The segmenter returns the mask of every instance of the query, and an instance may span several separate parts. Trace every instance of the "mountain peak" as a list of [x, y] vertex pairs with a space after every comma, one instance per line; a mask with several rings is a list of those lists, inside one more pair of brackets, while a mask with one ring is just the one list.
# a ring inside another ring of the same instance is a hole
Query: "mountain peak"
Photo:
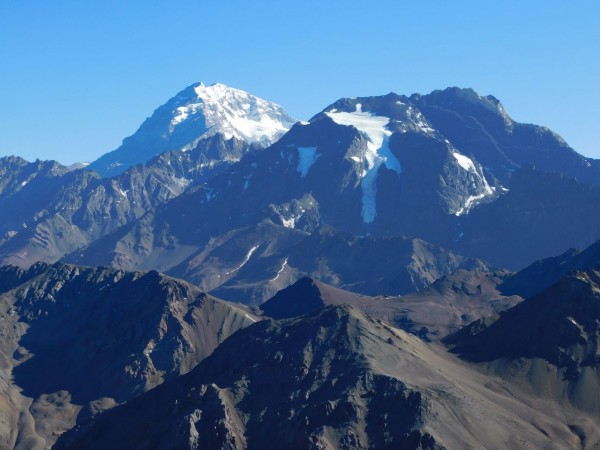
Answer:
[[296, 122], [280, 106], [252, 95], [245, 91], [231, 87], [221, 83], [216, 83], [209, 85], [200, 82], [191, 86], [196, 97], [190, 99], [187, 103], [177, 107], [173, 112], [170, 129], [172, 133], [178, 125], [199, 113], [204, 117], [206, 130], [199, 138], [208, 137], [220, 132], [228, 139], [234, 138], [265, 147], [279, 139]]
[[105, 177], [119, 174], [134, 164], [143, 163], [157, 155], [172, 150], [191, 150], [201, 141], [220, 134], [227, 140], [235, 139], [244, 143], [248, 150], [252, 147], [267, 147], [279, 139], [295, 122], [281, 106], [221, 83], [207, 85], [200, 82], [191, 85], [181, 91], [157, 109], [147, 118], [133, 135], [125, 139], [119, 148], [104, 155], [88, 166]]
[[415, 94], [411, 95], [411, 100], [423, 105], [423, 103], [450, 108], [459, 112], [464, 111], [485, 111], [495, 116], [500, 116], [507, 127], [513, 127], [513, 121], [505, 110], [501, 102], [495, 97], [491, 95], [482, 96], [471, 88], [463, 88], [454, 86], [439, 90], [435, 90], [429, 94], [422, 96]]

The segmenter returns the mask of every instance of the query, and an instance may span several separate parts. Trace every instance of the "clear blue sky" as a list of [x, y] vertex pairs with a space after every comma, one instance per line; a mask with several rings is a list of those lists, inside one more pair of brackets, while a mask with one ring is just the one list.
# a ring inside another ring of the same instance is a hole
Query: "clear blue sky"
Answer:
[[156, 107], [193, 82], [222, 82], [283, 105], [295, 118], [306, 119], [340, 97], [384, 94], [393, 91], [401, 94], [424, 93], [456, 84], [498, 97], [514, 120], [545, 125], [560, 133], [578, 152], [600, 159], [600, 2], [593, 0], [446, 1], [356, 0], [287, 1], [123, 0], [84, 1], [80, 0], [0, 0], [0, 155], [17, 154], [29, 159], [56, 159], [64, 163], [92, 160], [120, 145]]

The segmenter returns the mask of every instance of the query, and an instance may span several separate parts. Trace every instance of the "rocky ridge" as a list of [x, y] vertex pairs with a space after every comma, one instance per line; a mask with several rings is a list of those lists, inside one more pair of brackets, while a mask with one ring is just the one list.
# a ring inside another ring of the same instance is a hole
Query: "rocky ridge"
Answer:
[[188, 372], [233, 333], [259, 319], [240, 307], [214, 299], [191, 285], [153, 272], [131, 273], [104, 268], [90, 268], [57, 264], [34, 266], [27, 272], [14, 268], [1, 268], [0, 279], [14, 281], [1, 283], [6, 287], [0, 297], [0, 353], [3, 383], [1, 387], [0, 422], [3, 448], [48, 448], [58, 435], [76, 423], [152, 388], [166, 380]]
[[260, 322], [235, 334], [194, 370], [102, 415], [93, 425], [69, 432], [61, 437], [56, 448], [202, 448], [267, 448], [274, 442], [287, 448], [387, 448], [432, 449], [474, 446], [521, 448], [525, 445], [554, 448], [575, 448], [580, 442], [578, 435], [566, 423], [578, 423], [592, 446], [599, 438], [590, 417], [575, 411], [566, 412], [553, 407], [536, 410], [530, 406], [528, 394], [506, 390], [499, 379], [491, 382], [460, 362], [411, 336], [367, 317], [352, 307], [334, 306], [296, 319]]
[[479, 320], [445, 339], [453, 350], [468, 360], [484, 363], [491, 373], [495, 373], [524, 385], [538, 395], [554, 399], [564, 405], [571, 404], [578, 408], [597, 414], [600, 409], [600, 388], [598, 346], [600, 315], [600, 273], [597, 269], [584, 272], [576, 272], [565, 276], [558, 282], [499, 316]]
[[504, 272], [491, 272], [474, 269], [470, 270], [460, 269], [452, 274], [442, 277], [427, 288], [414, 293], [401, 296], [379, 296], [373, 297], [346, 291], [307, 277], [280, 291], [272, 298], [260, 305], [262, 314], [275, 319], [290, 318], [314, 312], [327, 306], [336, 305], [350, 305], [368, 315], [392, 326], [411, 333], [427, 341], [433, 341], [441, 339], [478, 319], [502, 313], [522, 301], [520, 296], [503, 296], [496, 288], [508, 274]]

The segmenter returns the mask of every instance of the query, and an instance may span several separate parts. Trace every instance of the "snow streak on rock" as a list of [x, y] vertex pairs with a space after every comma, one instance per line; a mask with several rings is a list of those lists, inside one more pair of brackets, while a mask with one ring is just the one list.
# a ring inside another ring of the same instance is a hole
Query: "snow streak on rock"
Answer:
[[307, 174], [310, 168], [314, 163], [318, 157], [316, 154], [316, 147], [298, 147], [298, 165], [297, 170], [300, 174], [301, 177], [305, 177]]
[[253, 254], [259, 247], [258, 245], [251, 248], [246, 255], [244, 260], [240, 265], [229, 271], [225, 272], [225, 275], [229, 275], [241, 269], [250, 259]]
[[472, 187], [475, 191], [479, 186], [479, 192], [468, 197], [462, 207], [454, 213], [457, 217], [458, 216], [468, 213], [471, 208], [477, 204], [477, 202], [485, 198], [494, 194], [494, 188], [490, 187], [480, 168], [479, 169], [471, 159], [457, 152], [453, 152], [452, 154], [460, 167], [478, 179], [479, 183], [474, 182]]

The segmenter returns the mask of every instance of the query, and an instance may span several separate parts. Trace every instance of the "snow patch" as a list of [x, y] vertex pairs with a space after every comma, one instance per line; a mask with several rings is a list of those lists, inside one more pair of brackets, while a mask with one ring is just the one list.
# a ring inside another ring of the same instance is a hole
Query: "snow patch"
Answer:
[[298, 155], [298, 163], [297, 170], [300, 174], [301, 177], [305, 177], [307, 174], [310, 168], [318, 158], [320, 155], [316, 154], [317, 147], [297, 147]]
[[258, 245], [251, 248], [246, 255], [245, 258], [241, 264], [235, 268], [229, 271], [225, 272], [225, 276], [231, 274], [236, 271], [240, 270], [250, 259], [253, 254], [259, 247], [259, 245]]
[[180, 188], [185, 189], [191, 182], [191, 180], [186, 178], [181, 178], [175, 177], [174, 180], [175, 182]]
[[[460, 167], [479, 179], [483, 191], [475, 195], [469, 196], [462, 207], [454, 213], [457, 217], [467, 213], [482, 199], [495, 193], [495, 188], [490, 186], [481, 170], [479, 170], [473, 161], [466, 156], [455, 151], [451, 153]], [[473, 178], [472, 178], [473, 190], [478, 189]]]
[[464, 170], [469, 171], [476, 173], [477, 173], [476, 167], [472, 160], [466, 156], [456, 152], [451, 153], [457, 161], [458, 163]]
[[296, 217], [292, 217], [291, 218], [287, 220], [282, 217], [281, 219], [282, 221], [283, 226], [287, 228], [295, 228]]
[[279, 211], [279, 215], [282, 222], [282, 225], [287, 228], [295, 228], [295, 226], [298, 220], [304, 215], [306, 209], [300, 208], [300, 212], [299, 213], [295, 215], [291, 215], [290, 217], [286, 219]]
[[288, 258], [286, 258], [283, 263], [281, 267], [274, 278], [269, 281], [274, 281], [278, 279], [280, 275], [283, 271], [287, 265], [288, 261]]
[[435, 130], [430, 126], [425, 118], [420, 111], [416, 110], [410, 106], [407, 109], [406, 113], [409, 120], [417, 129], [426, 134], [434, 134]]
[[392, 132], [386, 128], [390, 118], [362, 111], [362, 105], [357, 103], [355, 111], [351, 113], [332, 110], [326, 113], [333, 121], [341, 125], [353, 126], [367, 138], [367, 150], [360, 159], [357, 155], [350, 158], [354, 161], [363, 164], [367, 167], [360, 172], [362, 196], [362, 217], [364, 223], [372, 223], [376, 216], [376, 179], [380, 166], [385, 164], [387, 168], [401, 174], [400, 162], [393, 154], [389, 148], [388, 142]]
[[478, 201], [483, 199], [484, 198], [490, 194], [485, 193], [484, 193], [477, 195], [473, 196], [469, 196], [465, 202], [465, 204], [459, 210], [454, 213], [456, 216], [460, 216], [464, 214], [469, 212], [469, 211]]

